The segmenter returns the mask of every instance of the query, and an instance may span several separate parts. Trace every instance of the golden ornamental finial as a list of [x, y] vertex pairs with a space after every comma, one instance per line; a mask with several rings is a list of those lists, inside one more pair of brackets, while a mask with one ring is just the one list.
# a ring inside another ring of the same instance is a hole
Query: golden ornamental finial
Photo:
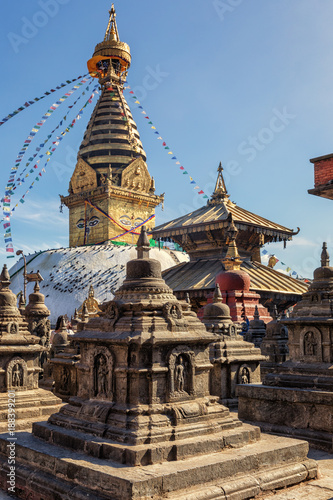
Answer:
[[214, 204], [219, 203], [229, 198], [223, 176], [223, 169], [221, 161], [217, 170], [218, 171], [218, 175], [214, 191], [212, 196], [209, 202], [210, 203]]
[[231, 213], [229, 213], [228, 220], [228, 226], [226, 231], [227, 239], [226, 243], [227, 245], [227, 251], [225, 256], [222, 262], [224, 265], [226, 271], [239, 270], [242, 262], [239, 255], [238, 250], [236, 243], [236, 239], [238, 231], [234, 223], [233, 218]]
[[116, 14], [113, 2], [112, 4], [111, 9], [109, 12], [109, 16], [110, 14], [108, 25], [105, 34], [104, 41], [112, 40], [115, 41], [120, 41], [119, 37], [116, 20]]

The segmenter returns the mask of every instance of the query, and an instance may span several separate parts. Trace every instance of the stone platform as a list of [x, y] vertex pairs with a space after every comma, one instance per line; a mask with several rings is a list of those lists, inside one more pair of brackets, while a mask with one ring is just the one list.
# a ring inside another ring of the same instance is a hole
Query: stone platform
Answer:
[[[238, 500], [252, 498], [262, 493], [292, 485], [316, 477], [317, 471], [316, 462], [307, 458], [308, 446], [307, 442], [266, 435], [263, 435], [260, 441], [239, 448], [231, 443], [223, 451], [177, 461], [167, 462], [146, 466], [132, 467], [108, 460], [90, 457], [82, 453], [41, 441], [29, 433], [19, 432], [16, 436], [16, 497], [26, 499], [30, 493], [33, 500], [53, 500], [57, 498], [69, 498], [73, 500], [91, 499], [136, 500], [169, 498], [174, 500], [227, 499]], [[1, 489], [6, 490], [6, 475], [8, 466], [6, 456], [8, 442], [5, 434], [0, 436], [1, 468]], [[248, 431], [254, 427], [244, 426]]]
[[332, 418], [333, 398], [333, 393], [324, 391], [304, 389], [258, 385], [238, 386], [239, 410], [242, 419], [260, 426], [262, 431], [307, 440], [312, 446], [333, 453], [333, 422]]

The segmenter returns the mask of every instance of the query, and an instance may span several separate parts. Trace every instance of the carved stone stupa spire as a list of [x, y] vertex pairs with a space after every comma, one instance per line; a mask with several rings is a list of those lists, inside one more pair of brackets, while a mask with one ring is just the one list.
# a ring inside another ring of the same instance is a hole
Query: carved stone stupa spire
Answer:
[[325, 242], [323, 242], [323, 244], [321, 256], [321, 266], [324, 267], [329, 267], [330, 260], [329, 259], [329, 255], [327, 249], [327, 243]]

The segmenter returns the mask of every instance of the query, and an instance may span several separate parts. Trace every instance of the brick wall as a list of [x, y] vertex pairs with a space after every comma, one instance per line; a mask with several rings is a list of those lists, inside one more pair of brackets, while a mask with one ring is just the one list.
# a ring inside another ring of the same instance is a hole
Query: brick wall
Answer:
[[333, 156], [331, 157], [326, 159], [315, 161], [314, 166], [315, 187], [317, 187], [325, 185], [329, 183], [329, 181], [333, 181]]

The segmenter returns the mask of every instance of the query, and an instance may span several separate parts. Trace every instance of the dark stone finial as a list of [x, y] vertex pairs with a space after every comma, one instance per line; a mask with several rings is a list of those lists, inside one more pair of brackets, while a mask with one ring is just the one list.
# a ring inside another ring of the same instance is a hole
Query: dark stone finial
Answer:
[[137, 258], [140, 259], [147, 259], [149, 258], [150, 244], [147, 234], [146, 227], [142, 225], [141, 233], [138, 240], [137, 245]]
[[260, 318], [258, 307], [256, 304], [254, 314], [254, 320], [259, 320]]
[[215, 289], [213, 299], [213, 303], [222, 302], [222, 296], [219, 284], [217, 283], [216, 282]]
[[65, 316], [61, 316], [60, 325], [59, 330], [62, 331], [67, 331]]
[[188, 292], [186, 292], [185, 297], [185, 301], [189, 304], [191, 304], [190, 297]]
[[323, 242], [323, 244], [321, 256], [321, 267], [329, 267], [330, 260], [329, 259], [329, 255], [327, 249], [327, 243], [325, 242]]
[[37, 280], [35, 283], [34, 289], [34, 293], [36, 293], [40, 291], [40, 288], [39, 283]]
[[7, 266], [8, 265], [4, 264], [0, 277], [0, 282], [3, 288], [4, 287], [8, 287], [10, 284], [10, 276], [8, 271]]

